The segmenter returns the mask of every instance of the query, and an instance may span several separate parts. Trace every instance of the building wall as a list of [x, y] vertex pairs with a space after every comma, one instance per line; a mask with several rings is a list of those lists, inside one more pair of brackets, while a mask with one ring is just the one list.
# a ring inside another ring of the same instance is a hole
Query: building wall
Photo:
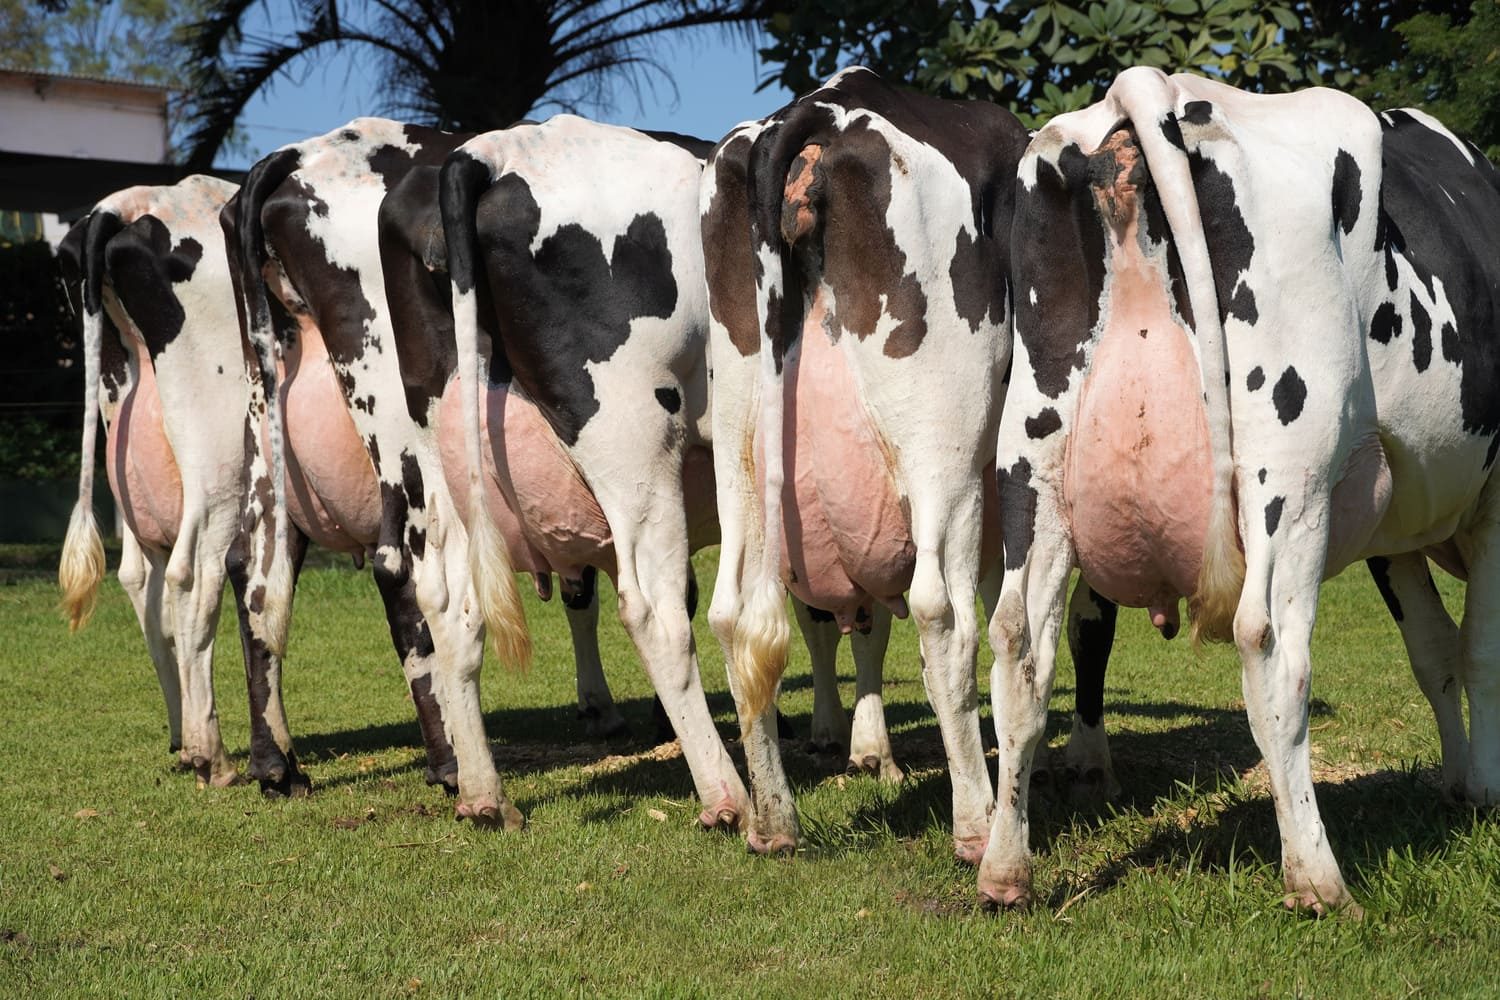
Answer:
[[17, 152], [150, 163], [167, 161], [166, 91], [159, 88], [13, 72], [0, 72], [0, 149]]

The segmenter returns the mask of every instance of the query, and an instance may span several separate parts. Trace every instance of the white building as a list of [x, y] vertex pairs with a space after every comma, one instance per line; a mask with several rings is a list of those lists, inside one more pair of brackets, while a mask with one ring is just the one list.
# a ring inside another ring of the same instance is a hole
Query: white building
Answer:
[[0, 69], [0, 151], [156, 164], [166, 163], [168, 154], [167, 89], [157, 86], [108, 80]]
[[168, 88], [125, 81], [0, 68], [0, 223], [9, 237], [36, 238], [39, 218], [41, 233], [54, 247], [66, 228], [63, 224], [84, 214], [98, 199], [114, 191], [137, 184], [172, 184], [187, 172], [169, 161]]

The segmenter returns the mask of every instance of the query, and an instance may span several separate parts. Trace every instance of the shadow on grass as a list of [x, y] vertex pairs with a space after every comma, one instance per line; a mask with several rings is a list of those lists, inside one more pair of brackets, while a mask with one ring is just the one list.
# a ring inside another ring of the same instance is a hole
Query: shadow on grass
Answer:
[[[1034, 782], [1030, 797], [1032, 850], [1047, 853], [1067, 834], [1097, 832], [1119, 814], [1134, 814], [1137, 832], [1126, 833], [1128, 848], [1097, 869], [1065, 876], [1052, 891], [1054, 908], [1080, 892], [1105, 892], [1138, 869], [1182, 865], [1210, 872], [1229, 872], [1279, 861], [1280, 842], [1270, 797], [1240, 779], [1261, 760], [1243, 710], [1207, 708], [1169, 700], [1123, 701], [1114, 696], [1107, 709], [1113, 767], [1125, 791], [1117, 802], [1107, 804], [1067, 781]], [[688, 799], [694, 795], [688, 767], [674, 747], [653, 748], [652, 699], [638, 697], [618, 703], [637, 738], [609, 743], [590, 738], [572, 706], [496, 710], [484, 716], [499, 768], [508, 775], [524, 779], [572, 766], [586, 769], [581, 778], [546, 796], [637, 801], [646, 798]], [[1443, 805], [1431, 771], [1411, 767], [1316, 783], [1319, 808], [1344, 869], [1354, 887], [1394, 849], [1421, 859], [1442, 851], [1451, 838], [1473, 824], [1472, 811]], [[889, 838], [914, 840], [948, 828], [952, 800], [941, 740], [929, 707], [922, 703], [904, 702], [886, 706], [896, 759], [911, 776], [901, 786], [881, 794], [865, 794], [847, 817], [828, 822], [805, 816], [804, 837], [810, 854], [832, 856], [863, 850]], [[298, 737], [298, 752], [318, 759], [421, 747], [415, 720]], [[781, 740], [783, 761], [791, 787], [800, 796], [842, 770], [842, 759], [804, 751], [810, 713], [789, 716], [797, 737]], [[1192, 719], [1166, 732], [1118, 731], [1120, 720]], [[584, 812], [584, 823], [612, 823], [623, 815], [622, 807], [605, 805]], [[735, 725], [717, 725], [742, 776], [744, 763]], [[1069, 731], [1070, 713], [1052, 711], [1046, 728], [1049, 741]], [[424, 761], [418, 750], [408, 764], [383, 766], [377, 778], [422, 768]], [[732, 701], [726, 692], [708, 698], [714, 715], [733, 714]], [[370, 772], [320, 780], [320, 790], [369, 779]], [[1313, 717], [1334, 714], [1327, 702], [1313, 701]], [[1061, 750], [1052, 750], [1052, 774], [1062, 777]]]
[[[1340, 781], [1315, 781], [1315, 793], [1330, 841], [1348, 883], [1356, 892], [1372, 887], [1370, 882], [1393, 851], [1420, 864], [1443, 854], [1452, 840], [1472, 829], [1480, 814], [1471, 808], [1444, 803], [1439, 793], [1435, 770], [1415, 767], [1367, 774]], [[1280, 839], [1270, 797], [1248, 792], [1243, 785], [1222, 785], [1204, 793], [1202, 786], [1179, 789], [1187, 808], [1175, 817], [1152, 817], [1150, 831], [1129, 850], [1092, 870], [1062, 877], [1052, 889], [1047, 904], [1055, 910], [1077, 894], [1107, 892], [1136, 871], [1168, 867], [1223, 875], [1252, 870], [1268, 864], [1280, 872]], [[1210, 808], [1187, 816], [1206, 800]]]

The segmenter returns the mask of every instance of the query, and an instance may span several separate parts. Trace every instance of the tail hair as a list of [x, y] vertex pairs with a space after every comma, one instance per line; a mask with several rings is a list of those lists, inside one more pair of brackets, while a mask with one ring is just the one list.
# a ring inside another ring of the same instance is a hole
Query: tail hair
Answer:
[[79, 269], [84, 311], [84, 351], [85, 385], [78, 497], [72, 511], [59, 565], [58, 580], [62, 593], [61, 606], [73, 633], [88, 623], [96, 606], [98, 589], [105, 572], [105, 556], [92, 504], [99, 410], [99, 389], [104, 321], [103, 292], [105, 248], [110, 238], [124, 228], [121, 218], [111, 211], [94, 211], [86, 221]]
[[[478, 279], [479, 244], [476, 212], [480, 195], [493, 183], [491, 166], [461, 147], [449, 156], [440, 173], [439, 199], [448, 253], [465, 444], [469, 473], [468, 532], [468, 557], [476, 600], [496, 655], [505, 666], [519, 670], [528, 669], [534, 651], [510, 554], [504, 539], [486, 507], [483, 476], [481, 417], [485, 403], [482, 393], [488, 382], [478, 343]], [[504, 425], [490, 427], [490, 435], [503, 441]], [[491, 351], [504, 352], [497, 335]]]
[[786, 595], [778, 576], [766, 576], [763, 572], [750, 586], [732, 635], [731, 652], [738, 696], [746, 713], [742, 725], [764, 713], [773, 701], [787, 662], [790, 632], [785, 606]]
[[1239, 548], [1232, 504], [1215, 504], [1212, 511], [1196, 591], [1189, 603], [1189, 612], [1192, 624], [1192, 640], [1195, 646], [1205, 642], [1228, 642], [1233, 640], [1233, 624], [1246, 573], [1244, 554]]

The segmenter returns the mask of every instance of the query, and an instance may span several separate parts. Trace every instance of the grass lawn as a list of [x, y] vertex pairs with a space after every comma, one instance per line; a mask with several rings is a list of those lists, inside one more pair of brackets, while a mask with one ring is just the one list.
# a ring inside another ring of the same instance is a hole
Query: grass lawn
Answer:
[[[897, 760], [911, 772], [899, 788], [841, 775], [794, 740], [782, 744], [802, 812], [805, 848], [791, 861], [748, 857], [741, 839], [698, 831], [687, 768], [672, 746], [589, 744], [574, 711], [570, 645], [559, 605], [528, 605], [539, 656], [530, 674], [485, 673], [486, 723], [510, 793], [531, 821], [524, 834], [487, 833], [453, 822], [450, 802], [423, 784], [419, 735], [369, 573], [325, 567], [308, 571], [298, 595], [285, 695], [302, 762], [316, 786], [310, 800], [264, 802], [253, 785], [201, 791], [172, 764], [161, 698], [130, 605], [112, 579], [88, 630], [71, 638], [55, 613], [56, 589], [48, 579], [14, 573], [0, 589], [0, 995], [338, 997], [547, 995], [1229, 997], [1262, 996], [1500, 997], [1500, 821], [1438, 800], [1436, 730], [1393, 627], [1362, 567], [1326, 585], [1314, 650], [1313, 750], [1322, 814], [1365, 921], [1305, 919], [1282, 912], [1274, 813], [1242, 707], [1237, 660], [1223, 647], [1196, 657], [1185, 640], [1163, 643], [1138, 611], [1122, 613], [1106, 715], [1124, 799], [1110, 810], [1074, 806], [1064, 789], [1032, 795], [1040, 906], [1026, 916], [977, 911], [974, 873], [951, 860], [948, 785], [909, 623], [896, 623], [885, 688]], [[637, 734], [651, 733], [650, 690], [605, 596], [603, 647], [613, 688]], [[229, 600], [220, 622], [218, 696], [225, 740], [242, 765], [249, 738], [239, 649]], [[714, 712], [727, 739], [737, 732], [718, 649], [700, 613], [697, 641]], [[785, 684], [781, 706], [805, 736], [811, 711], [811, 682], [800, 650]], [[1062, 664], [1049, 734], [1060, 745], [1072, 710], [1071, 665]], [[846, 644], [839, 669], [847, 704], [854, 683]], [[705, 591], [712, 582], [712, 552], [697, 561]], [[1438, 581], [1456, 610], [1461, 586]]]

